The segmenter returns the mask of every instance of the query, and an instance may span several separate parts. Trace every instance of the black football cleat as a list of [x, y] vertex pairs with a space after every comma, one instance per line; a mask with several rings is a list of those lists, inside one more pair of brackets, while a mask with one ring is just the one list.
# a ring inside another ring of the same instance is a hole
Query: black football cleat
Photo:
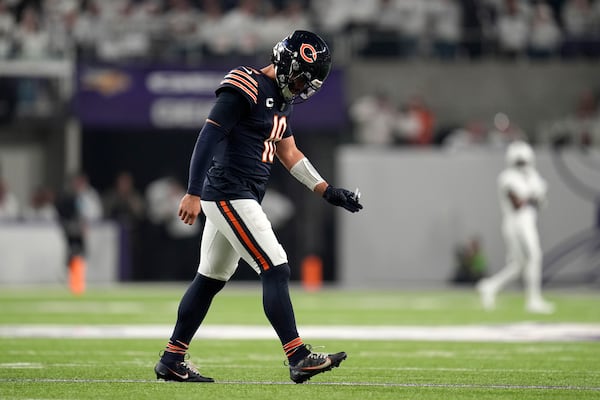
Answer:
[[213, 378], [202, 376], [194, 366], [185, 362], [180, 362], [171, 366], [169, 366], [160, 361], [159, 361], [154, 368], [157, 378], [167, 381], [186, 382], [214, 382]]
[[298, 384], [306, 381], [318, 374], [331, 370], [331, 369], [339, 366], [341, 362], [347, 358], [347, 354], [345, 352], [341, 352], [333, 354], [315, 353], [311, 352], [310, 354], [293, 366], [289, 365], [290, 371], [290, 376], [291, 380]]

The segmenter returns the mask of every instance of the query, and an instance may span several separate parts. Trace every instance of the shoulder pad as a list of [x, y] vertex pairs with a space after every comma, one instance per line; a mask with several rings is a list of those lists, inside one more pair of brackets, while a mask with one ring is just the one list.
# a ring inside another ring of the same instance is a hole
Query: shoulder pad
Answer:
[[260, 72], [253, 68], [241, 66], [234, 69], [229, 72], [220, 83], [216, 93], [218, 93], [220, 89], [227, 87], [232, 88], [240, 93], [252, 104], [257, 104], [258, 96], [258, 82], [255, 76], [260, 74]]

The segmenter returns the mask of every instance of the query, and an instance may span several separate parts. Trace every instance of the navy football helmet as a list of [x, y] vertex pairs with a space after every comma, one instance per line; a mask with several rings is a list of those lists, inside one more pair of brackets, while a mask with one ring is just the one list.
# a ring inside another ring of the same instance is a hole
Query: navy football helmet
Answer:
[[330, 72], [332, 61], [330, 51], [324, 40], [317, 35], [309, 31], [297, 30], [275, 45], [273, 49], [272, 62], [275, 67], [276, 81], [285, 100], [290, 103], [294, 103], [304, 101], [316, 93], [321, 87]]

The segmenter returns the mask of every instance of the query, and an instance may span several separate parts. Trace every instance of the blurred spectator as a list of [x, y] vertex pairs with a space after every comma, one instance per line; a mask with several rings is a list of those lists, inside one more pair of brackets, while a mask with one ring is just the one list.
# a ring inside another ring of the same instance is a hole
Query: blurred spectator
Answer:
[[83, 254], [85, 247], [85, 237], [90, 223], [101, 219], [103, 215], [103, 209], [100, 197], [96, 189], [91, 186], [85, 173], [75, 173], [69, 180], [66, 187], [57, 200], [57, 209], [63, 224], [70, 247], [70, 254]]
[[200, 19], [197, 33], [199, 40], [203, 47], [203, 53], [212, 58], [215, 56], [225, 56], [230, 52], [233, 47], [233, 38], [225, 34], [223, 23], [222, 24], [224, 11], [219, 0], [202, 0], [202, 5], [203, 13], [200, 14]]
[[78, 56], [86, 60], [91, 60], [96, 59], [97, 55], [96, 45], [105, 33], [105, 23], [101, 16], [101, 10], [96, 0], [90, 0], [82, 3], [80, 10], [73, 25], [72, 32], [76, 45]]
[[9, 58], [12, 54], [13, 48], [13, 39], [12, 35], [15, 30], [16, 21], [14, 15], [12, 14], [5, 1], [0, 1], [0, 60]]
[[590, 36], [593, 31], [594, 18], [594, 14], [589, 0], [565, 0], [561, 10], [561, 17], [564, 28], [565, 40], [563, 52], [566, 57], [570, 58], [574, 57], [589, 56], [592, 43]]
[[452, 281], [456, 283], [475, 283], [485, 276], [487, 271], [487, 260], [482, 250], [481, 241], [480, 237], [474, 236], [468, 240], [465, 244], [459, 245], [456, 250], [456, 267], [454, 276], [452, 277]]
[[147, 186], [145, 194], [148, 217], [152, 225], [146, 233], [144, 255], [147, 259], [144, 263], [143, 271], [137, 271], [138, 278], [149, 280], [186, 280], [195, 273], [195, 269], [190, 269], [190, 266], [198, 265], [199, 249], [198, 244], [201, 227], [200, 222], [193, 225], [182, 224], [178, 216], [178, 210], [180, 199], [185, 193], [185, 188], [175, 177], [167, 175], [152, 182]]
[[116, 220], [128, 226], [134, 225], [144, 217], [145, 213], [145, 206], [143, 196], [135, 189], [133, 176], [128, 171], [122, 171], [117, 175], [113, 186], [104, 197], [104, 202], [105, 217]]
[[[296, 29], [300, 29], [312, 31], [314, 25], [306, 7], [305, 7], [303, 2], [300, 0], [287, 0], [284, 7], [282, 11], [284, 17], [287, 22], [287, 32], [292, 26]], [[272, 37], [265, 39], [272, 41]]]
[[59, 196], [57, 203], [57, 209], [66, 234], [69, 247], [69, 256], [82, 255], [85, 251], [85, 239], [89, 224], [102, 218], [103, 209], [99, 194], [89, 183], [86, 173], [75, 173], [69, 180], [64, 190]]
[[[292, 21], [288, 21], [283, 11], [275, 6], [270, 2], [266, 2], [264, 5], [264, 13], [260, 30], [259, 32], [260, 38], [258, 47], [259, 51], [269, 54], [272, 48], [271, 37], [284, 37], [288, 35], [290, 26], [295, 26]], [[306, 29], [304, 28], [298, 27], [298, 29]]]
[[400, 31], [400, 56], [407, 58], [412, 58], [419, 55], [421, 45], [427, 31], [427, 3], [420, 0], [403, 0], [396, 3], [396, 5], [399, 9], [399, 19], [398, 24]]
[[409, 103], [402, 106], [397, 118], [396, 125], [398, 136], [398, 140], [400, 144], [412, 144], [416, 143], [421, 131], [423, 130], [421, 118], [414, 108]]
[[173, 212], [173, 204], [174, 204], [177, 192], [176, 187], [178, 186], [174, 177], [168, 176], [164, 176], [153, 181], [146, 187], [145, 194], [145, 202], [147, 206], [147, 216], [152, 223], [159, 225], [171, 219]]
[[70, 178], [64, 191], [60, 194], [57, 204], [57, 208], [60, 220], [67, 241], [67, 254], [68, 282], [70, 290], [75, 294], [82, 294], [85, 289], [86, 251], [86, 245], [90, 222], [91, 223], [102, 218], [102, 205], [97, 191], [91, 186], [85, 173], [77, 173]]
[[23, 218], [28, 221], [40, 221], [51, 222], [58, 221], [59, 219], [58, 211], [55, 205], [56, 200], [54, 191], [47, 187], [42, 186], [37, 188], [32, 192], [29, 204], [23, 211]]
[[319, 1], [314, 1], [310, 2], [312, 15], [314, 15], [316, 19], [316, 24], [321, 31], [328, 35], [332, 35], [339, 32], [343, 32], [349, 24], [349, 19], [348, 6], [344, 0], [323, 0]]
[[37, 60], [51, 57], [50, 50], [50, 38], [48, 33], [42, 29], [38, 12], [33, 7], [29, 7], [24, 10], [21, 21], [19, 23], [15, 35], [16, 53], [18, 58]]
[[295, 213], [295, 208], [293, 203], [289, 198], [273, 188], [269, 188], [266, 192], [261, 204], [273, 227], [276, 231], [284, 226]]
[[177, 179], [172, 177], [165, 177], [152, 182], [148, 186], [146, 192], [146, 198], [150, 218], [154, 223], [161, 224], [166, 228], [168, 235], [174, 238], [183, 238], [195, 236], [199, 231], [199, 225], [190, 226], [182, 223], [177, 214], [180, 198], [184, 195], [185, 189]]
[[534, 7], [529, 40], [529, 53], [532, 58], [537, 59], [546, 59], [554, 56], [558, 54], [562, 41], [562, 32], [556, 20], [551, 7], [544, 1], [539, 1]]
[[265, 6], [269, 11], [265, 16], [260, 31], [261, 37], [259, 50], [269, 55], [273, 46], [272, 41], [272, 37], [284, 37], [290, 34], [290, 27], [294, 26], [294, 29], [308, 30], [312, 30], [312, 25], [309, 16], [304, 10], [302, 2], [298, 0], [289, 0], [283, 9], [279, 9], [271, 5]]
[[406, 103], [402, 109], [396, 121], [397, 134], [397, 138], [400, 144], [417, 145], [425, 146], [433, 144], [434, 132], [434, 126], [435, 118], [433, 113], [425, 103], [423, 99], [419, 96], [413, 96]]
[[460, 0], [462, 11], [462, 24], [463, 38], [462, 47], [466, 52], [467, 56], [471, 59], [477, 59], [483, 56], [484, 52], [484, 43], [488, 36], [486, 27], [489, 26], [490, 20], [490, 8], [486, 6], [485, 2], [478, 0]]
[[431, 30], [434, 53], [436, 57], [442, 60], [447, 60], [456, 59], [460, 43], [462, 39], [462, 12], [458, 0], [432, 0], [431, 5], [432, 28]]
[[200, 47], [197, 41], [198, 35], [199, 23], [201, 20], [201, 16], [197, 9], [193, 6], [189, 0], [168, 0], [169, 6], [165, 15], [165, 22], [167, 42], [166, 46], [171, 54], [178, 60], [188, 60], [199, 52]]
[[71, 181], [71, 187], [76, 197], [77, 206], [79, 211], [79, 214], [88, 222], [100, 220], [103, 216], [103, 206], [98, 192], [90, 183], [87, 174], [83, 173], [79, 173], [74, 175]]
[[376, 20], [378, 5], [378, 1], [350, 0], [321, 0], [317, 1], [311, 1], [312, 13], [315, 17], [317, 27], [327, 35], [331, 35], [336, 33], [347, 32], [354, 28], [363, 29], [373, 24]]
[[542, 134], [549, 140], [555, 143], [566, 144], [573, 144], [579, 146], [600, 145], [600, 102], [597, 94], [590, 90], [584, 90], [580, 95], [573, 113], [555, 121], [548, 122], [543, 124], [543, 130]]
[[[104, 9], [107, 5], [103, 4], [103, 15], [106, 19], [104, 25], [105, 33], [98, 44], [98, 55], [103, 60], [109, 60], [116, 61], [142, 59], [149, 56], [151, 43], [150, 33], [149, 29], [152, 25], [150, 15], [147, 13], [148, 9], [140, 7], [132, 0], [121, 2], [121, 3], [109, 12]], [[117, 14], [113, 14], [114, 10]]]
[[460, 151], [489, 146], [489, 142], [487, 136], [486, 126], [482, 121], [476, 120], [471, 120], [464, 125], [453, 130], [442, 140], [442, 147], [447, 150], [452, 152], [455, 151]]
[[229, 50], [231, 55], [238, 56], [250, 56], [255, 55], [258, 50], [262, 48], [260, 31], [262, 22], [260, 12], [261, 1], [256, 0], [239, 0], [238, 6], [226, 12], [221, 21], [222, 33], [227, 39], [231, 46]]
[[0, 221], [15, 220], [19, 218], [20, 214], [20, 209], [18, 200], [15, 194], [12, 192], [10, 190], [7, 183], [0, 177]]
[[63, 58], [70, 54], [74, 45], [72, 38], [73, 27], [76, 21], [78, 8], [78, 2], [73, 0], [43, 0], [40, 7], [41, 22], [43, 29], [48, 33], [50, 46], [49, 50], [54, 58]]
[[117, 174], [113, 187], [108, 191], [104, 197], [104, 204], [105, 216], [119, 223], [121, 231], [121, 242], [123, 247], [121, 255], [121, 279], [128, 280], [133, 276], [134, 271], [138, 270], [141, 266], [141, 240], [140, 231], [145, 215], [145, 205], [143, 197], [135, 188], [133, 176], [127, 171], [123, 171]]
[[401, 17], [401, 10], [396, 6], [396, 0], [380, 0], [373, 20], [369, 27], [361, 53], [366, 56], [385, 57], [397, 57], [400, 53], [400, 28], [398, 22]]
[[498, 49], [501, 56], [510, 59], [515, 59], [525, 54], [527, 48], [529, 35], [529, 16], [526, 8], [523, 3], [516, 0], [505, 0], [505, 6], [498, 17], [497, 23]]
[[388, 94], [382, 91], [379, 91], [371, 95], [367, 95], [359, 98], [351, 106], [349, 110], [350, 116], [352, 120], [354, 129], [354, 139], [356, 143], [367, 145], [388, 145], [394, 143], [394, 131], [396, 127], [397, 108], [393, 101]]

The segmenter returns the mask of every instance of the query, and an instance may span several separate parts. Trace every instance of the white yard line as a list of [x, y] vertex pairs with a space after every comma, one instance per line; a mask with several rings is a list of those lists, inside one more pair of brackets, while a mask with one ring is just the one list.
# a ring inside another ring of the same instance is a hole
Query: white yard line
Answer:
[[[600, 391], [600, 386], [574, 386], [532, 385], [470, 384], [403, 383], [349, 382], [308, 382], [304, 385], [335, 386], [355, 386], [378, 387], [417, 387], [440, 388], [463, 388], [486, 389], [507, 389], [530, 390], [555, 390], [568, 391], [572, 390], [585, 391]], [[42, 378], [38, 379], [34, 378], [0, 378], [0, 382], [51, 383], [80, 383], [84, 384], [97, 383], [143, 383], [172, 384], [172, 383], [156, 380], [128, 379], [48, 379]], [[288, 381], [283, 382], [271, 381], [217, 381], [213, 384], [254, 385], [296, 385], [292, 382]]]
[[[522, 323], [495, 325], [427, 326], [301, 326], [302, 336], [307, 339], [387, 340], [444, 341], [471, 342], [505, 342], [600, 341], [600, 324], [551, 323], [537, 323], [526, 322]], [[172, 325], [0, 325], [0, 338], [58, 338], [119, 339], [123, 338], [162, 339], [172, 334]], [[207, 325], [201, 327], [196, 336], [197, 338], [242, 340], [247, 339], [276, 339], [275, 332], [268, 326]]]

